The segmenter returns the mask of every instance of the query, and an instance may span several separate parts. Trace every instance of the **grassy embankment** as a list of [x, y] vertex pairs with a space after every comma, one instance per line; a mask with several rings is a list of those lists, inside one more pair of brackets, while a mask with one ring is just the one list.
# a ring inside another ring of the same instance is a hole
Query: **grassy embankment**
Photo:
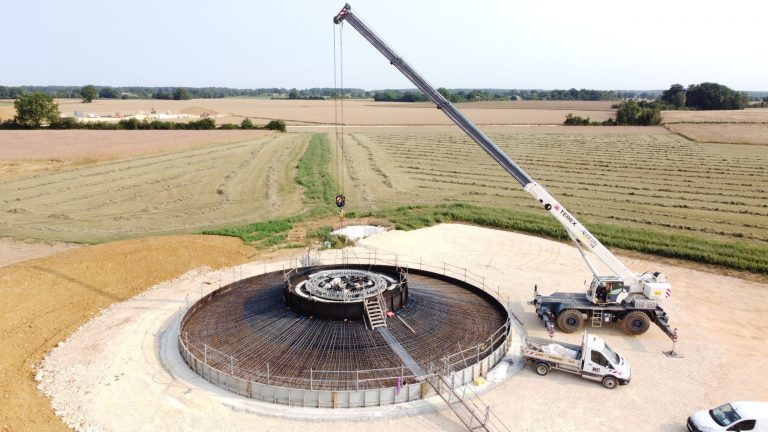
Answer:
[[[661, 256], [686, 260], [761, 274], [768, 274], [768, 247], [746, 243], [712, 240], [696, 236], [671, 233], [658, 230], [594, 223], [581, 220], [605, 246]], [[245, 242], [262, 247], [276, 246], [284, 244], [289, 231], [298, 225], [311, 220], [329, 216], [334, 212], [333, 200], [336, 183], [329, 172], [330, 158], [330, 148], [326, 135], [318, 134], [313, 136], [305, 153], [299, 162], [296, 182], [305, 188], [304, 195], [308, 211], [298, 216], [206, 232], [205, 233], [240, 237]], [[373, 217], [388, 220], [398, 229], [407, 230], [425, 227], [440, 223], [457, 222], [528, 233], [567, 242], [568, 237], [561, 225], [548, 215], [498, 208], [461, 204], [433, 206], [407, 206], [368, 212], [353, 212], [348, 214], [349, 218]], [[330, 227], [325, 226], [307, 235], [310, 239], [329, 239]]]

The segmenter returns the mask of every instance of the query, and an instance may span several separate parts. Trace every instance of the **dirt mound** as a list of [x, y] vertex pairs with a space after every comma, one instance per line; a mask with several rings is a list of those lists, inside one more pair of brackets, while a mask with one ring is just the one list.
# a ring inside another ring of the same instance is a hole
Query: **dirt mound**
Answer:
[[47, 257], [14, 264], [0, 269], [0, 317], [0, 337], [4, 342], [0, 357], [0, 430], [67, 430], [51, 408], [50, 403], [36, 388], [33, 368], [52, 347], [101, 310], [114, 303], [127, 299], [160, 282], [174, 278], [192, 269], [202, 267], [220, 268], [243, 262], [252, 254], [252, 249], [242, 244], [239, 239], [209, 236], [188, 235], [135, 239], [74, 249]]

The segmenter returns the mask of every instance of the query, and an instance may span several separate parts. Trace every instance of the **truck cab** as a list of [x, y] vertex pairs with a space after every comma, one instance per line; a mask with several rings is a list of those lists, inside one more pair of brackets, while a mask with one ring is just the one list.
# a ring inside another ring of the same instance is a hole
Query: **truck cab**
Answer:
[[614, 376], [620, 384], [627, 384], [630, 380], [630, 368], [628, 363], [625, 358], [615, 352], [605, 343], [603, 339], [593, 335], [588, 335], [585, 331], [584, 336], [587, 340], [585, 345], [588, 349], [588, 358], [585, 355], [582, 374], [585, 378], [598, 381], [602, 381], [605, 377]]
[[739, 401], [727, 403], [712, 409], [699, 411], [690, 416], [687, 421], [687, 427], [690, 432], [738, 431], [768, 432], [768, 402], [751, 402]]
[[614, 304], [619, 303], [627, 297], [628, 291], [625, 287], [623, 279], [615, 276], [595, 276], [586, 294], [587, 298], [591, 303], [598, 304]]
[[631, 376], [630, 364], [620, 355], [616, 353], [599, 337], [584, 332], [581, 346], [549, 341], [537, 338], [527, 338], [523, 345], [522, 354], [527, 363], [534, 364], [536, 372], [540, 375], [546, 375], [551, 369], [577, 374], [586, 379], [601, 382], [605, 388], [613, 389], [620, 384], [629, 384]]

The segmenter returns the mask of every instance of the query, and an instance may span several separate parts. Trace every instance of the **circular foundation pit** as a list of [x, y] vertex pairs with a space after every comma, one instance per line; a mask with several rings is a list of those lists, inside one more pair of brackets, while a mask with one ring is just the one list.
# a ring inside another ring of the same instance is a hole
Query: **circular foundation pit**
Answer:
[[504, 306], [480, 285], [472, 284], [465, 272], [463, 278], [399, 265], [348, 264], [342, 265], [318, 265], [297, 267], [250, 277], [219, 288], [194, 303], [182, 317], [178, 338], [180, 351], [186, 363], [203, 378], [240, 395], [266, 402], [294, 406], [324, 408], [351, 408], [397, 404], [426, 398], [436, 394], [432, 385], [439, 376], [451, 378], [455, 384], [465, 384], [485, 374], [503, 358], [509, 345], [510, 315]]

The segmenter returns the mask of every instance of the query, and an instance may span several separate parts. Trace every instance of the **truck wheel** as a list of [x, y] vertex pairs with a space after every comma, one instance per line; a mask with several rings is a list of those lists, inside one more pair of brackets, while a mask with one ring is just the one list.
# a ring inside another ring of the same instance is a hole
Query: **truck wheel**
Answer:
[[634, 311], [627, 314], [623, 319], [623, 328], [626, 333], [632, 335], [639, 335], [645, 333], [649, 329], [651, 322], [647, 314], [641, 311]]
[[613, 389], [618, 386], [618, 382], [616, 378], [612, 376], [607, 376], [603, 378], [602, 383], [603, 386], [608, 389]]
[[536, 364], [535, 369], [537, 374], [541, 376], [545, 375], [549, 372], [550, 368], [549, 367], [546, 363], [540, 362]]
[[557, 323], [560, 330], [566, 333], [572, 333], [578, 331], [582, 327], [583, 321], [582, 314], [578, 310], [574, 309], [565, 309], [558, 315], [557, 319]]

